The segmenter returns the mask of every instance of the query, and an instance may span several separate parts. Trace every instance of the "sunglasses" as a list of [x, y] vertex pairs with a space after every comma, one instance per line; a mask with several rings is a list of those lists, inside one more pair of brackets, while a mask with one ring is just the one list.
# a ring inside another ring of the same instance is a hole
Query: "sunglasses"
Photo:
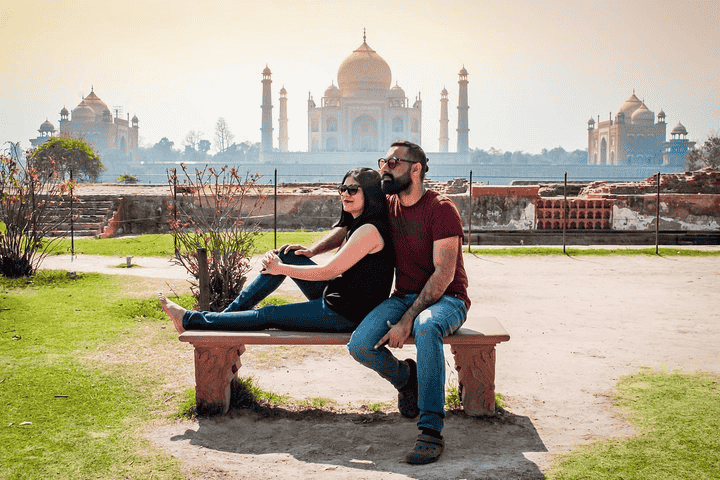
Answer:
[[378, 159], [378, 168], [381, 169], [386, 163], [391, 171], [401, 162], [412, 163], [419, 163], [416, 161], [414, 161], [400, 158], [394, 155], [387, 159], [383, 158]]
[[361, 187], [358, 185], [350, 185], [340, 184], [337, 189], [339, 194], [346, 192], [350, 195], [355, 195]]

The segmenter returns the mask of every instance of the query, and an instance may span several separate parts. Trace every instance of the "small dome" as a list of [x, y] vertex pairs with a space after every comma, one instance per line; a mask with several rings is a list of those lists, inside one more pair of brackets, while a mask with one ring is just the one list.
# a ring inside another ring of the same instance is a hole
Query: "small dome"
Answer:
[[658, 118], [665, 118], [666, 115], [664, 111], [661, 109], [659, 113], [657, 114]]
[[284, 86], [283, 86], [280, 91], [280, 95], [286, 95], [287, 93], [287, 92]]
[[468, 73], [464, 66], [463, 66], [459, 73], [460, 76], [467, 76], [468, 74]]
[[39, 129], [39, 132], [54, 132], [55, 128], [53, 124], [46, 119], [41, 125]]
[[266, 66], [263, 70], [262, 73], [264, 76], [268, 76], [271, 75], [271, 71], [267, 65]]
[[66, 107], [63, 107], [60, 113], [61, 116], [65, 116], [69, 114], [69, 112]]
[[594, 125], [595, 123], [595, 121], [592, 116], [591, 116], [588, 121], [588, 125]]
[[671, 134], [680, 135], [687, 135], [687, 129], [679, 122], [678, 122], [671, 132]]
[[643, 104], [636, 96], [633, 91], [633, 93], [619, 108], [619, 113], [624, 113], [627, 117], [631, 116], [634, 111], [639, 108]]
[[331, 97], [336, 98], [341, 97], [341, 93], [337, 86], [336, 87], [333, 82], [333, 84], [326, 89], [324, 95], [326, 97]]
[[446, 88], [444, 87], [442, 91], [441, 90], [441, 95], [443, 96], [447, 96], [448, 94], [448, 92]]
[[389, 94], [390, 97], [394, 97], [403, 98], [405, 97], [405, 93], [403, 89], [396, 84], [396, 85], [390, 89]]
[[654, 113], [648, 109], [644, 103], [633, 112], [631, 117], [633, 123], [654, 123]]
[[135, 114], [132, 118], [132, 123], [136, 124], [139, 121], [137, 116]]

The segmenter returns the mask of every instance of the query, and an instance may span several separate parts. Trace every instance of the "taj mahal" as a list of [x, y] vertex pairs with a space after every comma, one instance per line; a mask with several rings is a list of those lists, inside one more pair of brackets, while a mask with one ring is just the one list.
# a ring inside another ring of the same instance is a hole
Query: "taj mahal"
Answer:
[[[284, 87], [280, 90], [277, 147], [273, 144], [272, 72], [267, 65], [262, 73], [262, 102], [261, 153], [263, 163], [322, 163], [331, 153], [336, 160], [338, 151], [343, 153], [344, 162], [352, 162], [354, 158], [368, 158], [363, 152], [384, 152], [393, 141], [406, 139], [421, 145], [422, 127], [422, 102], [420, 92], [411, 101], [397, 81], [393, 86], [390, 66], [368, 43], [364, 32], [362, 43], [341, 62], [337, 75], [337, 85], [333, 79], [317, 102], [310, 91], [307, 102], [308, 145], [306, 153], [288, 153], [287, 91]], [[440, 94], [440, 126], [439, 151], [445, 163], [470, 163], [468, 115], [468, 73], [464, 66], [459, 72], [458, 93], [457, 147], [455, 152], [449, 152], [448, 92], [444, 87]], [[439, 160], [436, 154], [433, 159]]]

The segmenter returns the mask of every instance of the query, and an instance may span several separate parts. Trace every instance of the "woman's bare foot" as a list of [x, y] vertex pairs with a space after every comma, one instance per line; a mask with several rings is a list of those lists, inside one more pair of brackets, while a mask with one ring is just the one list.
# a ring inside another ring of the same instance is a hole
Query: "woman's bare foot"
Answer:
[[161, 305], [166, 314], [170, 317], [176, 329], [179, 333], [183, 333], [185, 331], [182, 320], [184, 315], [186, 311], [183, 307], [169, 300], [165, 297], [163, 293], [158, 293]]

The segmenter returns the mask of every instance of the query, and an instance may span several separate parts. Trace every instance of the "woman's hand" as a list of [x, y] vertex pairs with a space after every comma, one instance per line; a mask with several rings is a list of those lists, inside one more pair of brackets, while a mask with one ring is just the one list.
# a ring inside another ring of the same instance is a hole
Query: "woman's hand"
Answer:
[[276, 275], [282, 275], [282, 265], [284, 265], [278, 255], [271, 251], [265, 254], [261, 260], [263, 268], [262, 267], [261, 273], [265, 274]]

